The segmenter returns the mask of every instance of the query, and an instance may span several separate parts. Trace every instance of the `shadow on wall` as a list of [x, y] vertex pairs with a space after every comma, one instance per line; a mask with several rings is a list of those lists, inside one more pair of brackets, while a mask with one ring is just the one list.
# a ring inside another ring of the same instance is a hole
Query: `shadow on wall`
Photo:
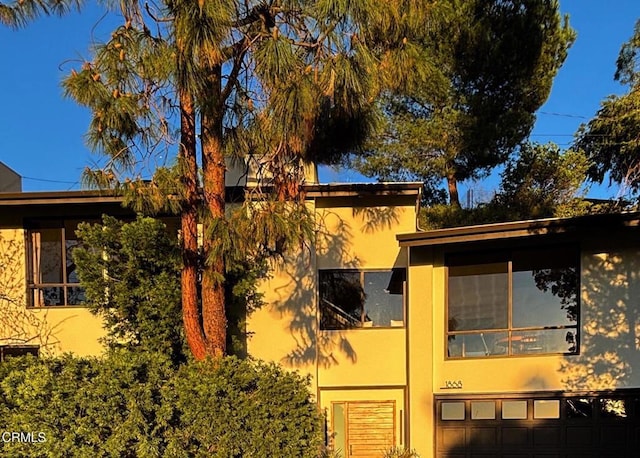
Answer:
[[0, 235], [0, 292], [0, 345], [39, 345], [40, 355], [53, 355], [59, 350], [59, 339], [56, 334], [64, 320], [52, 326], [48, 321], [48, 310], [27, 310], [24, 298], [24, 275], [23, 268], [24, 253], [22, 239], [18, 240], [18, 232], [15, 238], [7, 238]]
[[[353, 221], [347, 221], [337, 213], [328, 209], [319, 211], [317, 223], [315, 244], [311, 246], [305, 245], [294, 259], [292, 256], [278, 272], [279, 277], [287, 278], [275, 291], [277, 298], [274, 302], [274, 308], [281, 318], [289, 320], [289, 331], [295, 343], [294, 348], [282, 359], [283, 363], [291, 367], [301, 367], [314, 364], [326, 368], [336, 364], [345, 358], [353, 363], [357, 362], [357, 353], [349, 341], [345, 332], [338, 330], [319, 332], [318, 316], [317, 259], [321, 259], [321, 265], [328, 268], [355, 269], [362, 267], [362, 261], [354, 251], [354, 238], [363, 233], [370, 237], [379, 231], [392, 228], [399, 220], [396, 208], [356, 208], [352, 211]], [[370, 250], [375, 250], [376, 246], [370, 246]], [[361, 222], [358, 228], [352, 227]]]
[[640, 386], [640, 253], [637, 248], [614, 252], [589, 254], [582, 258], [581, 292], [581, 344], [578, 356], [566, 357], [560, 368], [563, 383], [568, 390], [604, 390]]

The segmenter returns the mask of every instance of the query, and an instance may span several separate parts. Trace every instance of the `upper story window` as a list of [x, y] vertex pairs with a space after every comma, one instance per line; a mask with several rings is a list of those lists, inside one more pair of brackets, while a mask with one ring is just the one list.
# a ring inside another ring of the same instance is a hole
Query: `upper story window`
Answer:
[[82, 305], [85, 300], [83, 290], [80, 286], [75, 264], [72, 255], [74, 249], [81, 245], [75, 232], [80, 221], [76, 220], [40, 220], [30, 222], [27, 234], [28, 256], [28, 293], [29, 305], [35, 307]]
[[404, 326], [404, 287], [406, 280], [406, 269], [402, 268], [383, 271], [323, 270], [319, 271], [320, 326], [321, 330], [338, 330], [368, 327], [389, 327]]
[[574, 354], [578, 352], [579, 274], [579, 256], [576, 247], [557, 246], [497, 253], [459, 254], [447, 256], [446, 263], [448, 272], [447, 341], [447, 357], [460, 358], [559, 353]]

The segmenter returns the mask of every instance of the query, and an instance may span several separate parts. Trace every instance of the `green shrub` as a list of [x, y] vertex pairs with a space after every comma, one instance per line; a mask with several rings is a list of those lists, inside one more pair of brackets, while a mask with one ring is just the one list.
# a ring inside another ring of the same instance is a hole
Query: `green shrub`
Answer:
[[322, 440], [322, 425], [320, 412], [310, 399], [305, 380], [274, 365], [228, 358], [217, 362], [188, 363], [177, 369], [161, 354], [121, 351], [112, 352], [104, 359], [66, 357], [55, 359], [16, 358], [0, 365], [0, 426], [3, 431], [33, 432], [36, 442], [42, 432], [47, 441], [34, 443], [0, 442], [0, 456], [23, 457], [234, 457], [247, 456], [310, 457], [316, 455]]
[[167, 393], [172, 398], [168, 403], [176, 406], [178, 415], [178, 426], [172, 432], [169, 443], [170, 456], [189, 457], [315, 457], [322, 442], [322, 428], [321, 417], [316, 405], [310, 401], [305, 381], [296, 374], [286, 372], [276, 365], [241, 360], [231, 357], [217, 363], [207, 362], [187, 365], [182, 367]]

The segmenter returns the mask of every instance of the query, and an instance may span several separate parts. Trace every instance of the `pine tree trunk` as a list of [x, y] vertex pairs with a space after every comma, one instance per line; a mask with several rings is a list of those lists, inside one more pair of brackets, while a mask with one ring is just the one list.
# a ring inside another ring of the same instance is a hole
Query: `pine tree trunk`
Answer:
[[220, 66], [215, 66], [209, 74], [204, 97], [205, 103], [202, 108], [202, 120], [201, 135], [204, 197], [208, 216], [204, 222], [205, 228], [204, 233], [205, 267], [202, 280], [202, 309], [203, 325], [207, 346], [207, 354], [215, 358], [223, 356], [226, 351], [226, 319], [224, 285], [225, 266], [219, 239], [209, 237], [207, 227], [225, 219], [225, 174], [226, 168], [223, 147], [223, 103], [221, 96], [222, 75]]
[[454, 174], [450, 174], [446, 176], [449, 196], [450, 205], [457, 208], [461, 208], [458, 191], [457, 183], [457, 179]]
[[181, 276], [181, 293], [183, 321], [187, 343], [194, 357], [198, 360], [204, 359], [207, 355], [205, 336], [202, 329], [198, 297], [198, 257], [197, 218], [199, 201], [198, 196], [198, 189], [196, 153], [195, 115], [191, 94], [186, 91], [182, 90], [180, 94], [181, 114], [181, 135], [180, 156], [182, 171], [182, 183], [185, 189], [186, 202], [181, 213], [181, 221], [183, 266]]

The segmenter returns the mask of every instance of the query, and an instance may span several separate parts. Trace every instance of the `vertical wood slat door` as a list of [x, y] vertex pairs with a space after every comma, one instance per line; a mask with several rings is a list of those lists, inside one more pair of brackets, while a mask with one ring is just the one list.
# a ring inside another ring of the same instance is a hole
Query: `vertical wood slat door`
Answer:
[[379, 458], [382, 453], [395, 445], [395, 401], [368, 401], [364, 402], [350, 402], [346, 403], [347, 449], [347, 456], [351, 458]]

